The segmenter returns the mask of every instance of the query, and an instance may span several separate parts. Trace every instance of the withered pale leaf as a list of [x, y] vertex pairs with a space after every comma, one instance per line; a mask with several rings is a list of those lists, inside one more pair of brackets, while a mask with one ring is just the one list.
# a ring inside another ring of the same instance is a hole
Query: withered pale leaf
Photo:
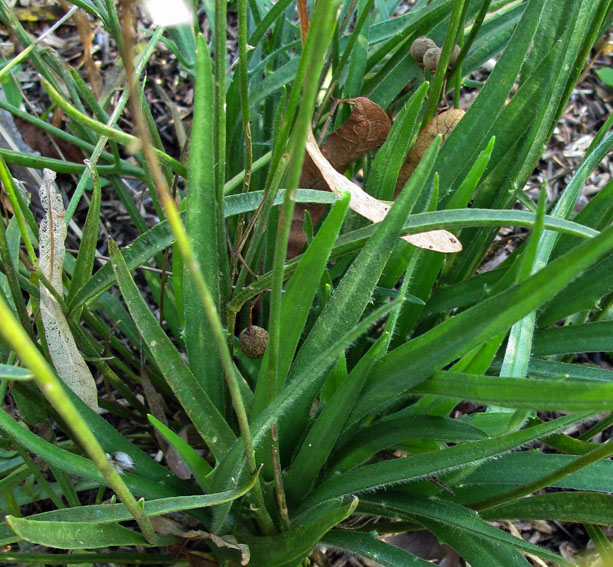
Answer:
[[[98, 408], [95, 380], [77, 347], [67, 321], [60, 306], [48, 289], [41, 282], [40, 287], [40, 312], [50, 356], [58, 376], [81, 400], [94, 410]], [[43, 182], [40, 188], [40, 200], [46, 214], [41, 223], [39, 234], [39, 268], [58, 294], [63, 296], [62, 274], [65, 251], [64, 243], [66, 236], [65, 214], [62, 200], [54, 185], [55, 172], [44, 168], [43, 173]]]
[[405, 163], [401, 169], [396, 184], [394, 198], [400, 192], [412, 174], [434, 140], [437, 135], [441, 134], [443, 143], [465, 114], [465, 111], [460, 109], [451, 109], [440, 114], [434, 117], [422, 131], [407, 156]]
[[235, 536], [231, 535], [220, 536], [200, 530], [189, 530], [185, 532], [178, 523], [163, 517], [152, 517], [150, 520], [156, 532], [160, 534], [168, 534], [173, 535], [187, 539], [199, 540], [203, 541], [210, 540], [216, 547], [234, 549], [240, 552], [241, 556], [241, 565], [248, 565], [250, 558], [250, 550], [248, 545], [239, 543]]
[[[306, 150], [328, 186], [336, 195], [340, 196], [347, 191], [351, 194], [350, 208], [357, 213], [374, 223], [381, 222], [388, 213], [390, 206], [376, 199], [336, 170], [324, 156], [316, 142], [311, 131], [307, 138]], [[401, 237], [406, 241], [417, 247], [446, 253], [459, 252], [462, 248], [457, 238], [449, 232], [444, 230], [436, 230]]]
[[[342, 174], [353, 163], [384, 143], [391, 128], [391, 120], [381, 107], [366, 97], [358, 97], [344, 100], [353, 106], [353, 111], [345, 122], [335, 131], [331, 133], [321, 147], [321, 151], [333, 168]], [[309, 212], [315, 225], [326, 210], [326, 206], [315, 204], [297, 204], [293, 214], [288, 253], [288, 259], [296, 256], [304, 246], [306, 239], [303, 229], [305, 209]], [[308, 154], [305, 157], [299, 187], [304, 188], [310, 188], [318, 190], [329, 190], [328, 186], [317, 167]]]

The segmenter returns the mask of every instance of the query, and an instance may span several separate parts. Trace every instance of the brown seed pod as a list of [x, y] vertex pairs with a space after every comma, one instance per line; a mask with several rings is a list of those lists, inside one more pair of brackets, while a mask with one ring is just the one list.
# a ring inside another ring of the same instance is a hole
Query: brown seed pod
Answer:
[[414, 40], [410, 49], [410, 53], [413, 59], [421, 66], [422, 64], [424, 55], [429, 49], [437, 47], [434, 41], [429, 38], [425, 36], [421, 36]]
[[419, 135], [414, 145], [409, 152], [405, 163], [401, 169], [398, 177], [394, 195], [395, 200], [409, 178], [415, 170], [417, 166], [438, 134], [443, 135], [443, 143], [465, 114], [465, 111], [460, 109], [452, 109], [435, 116]]
[[253, 325], [251, 325], [242, 330], [239, 336], [240, 346], [246, 357], [253, 359], [259, 359], [263, 357], [267, 344], [269, 336], [268, 331], [261, 327]]
[[432, 73], [436, 72], [439, 62], [441, 53], [441, 49], [437, 47], [433, 47], [424, 53], [423, 60], [424, 67]]
[[461, 51], [461, 50], [460, 46], [456, 44], [450, 58], [449, 65], [450, 68], [453, 67]]

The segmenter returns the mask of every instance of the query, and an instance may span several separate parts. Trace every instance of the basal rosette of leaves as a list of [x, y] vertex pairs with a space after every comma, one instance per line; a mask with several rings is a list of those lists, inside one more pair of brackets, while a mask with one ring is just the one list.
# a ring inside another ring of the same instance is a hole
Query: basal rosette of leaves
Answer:
[[[0, 148], [3, 218], [0, 234], [0, 489], [2, 561], [8, 564], [206, 564], [290, 567], [318, 563], [317, 546], [354, 554], [380, 566], [432, 565], [425, 559], [385, 542], [385, 534], [426, 529], [475, 567], [529, 566], [528, 556], [559, 565], [574, 562], [497, 527], [505, 519], [583, 523], [604, 565], [613, 555], [602, 526], [613, 525], [613, 451], [602, 433], [612, 424], [613, 388], [611, 371], [581, 362], [587, 353], [613, 352], [610, 269], [613, 246], [613, 184], [609, 183], [578, 213], [574, 210], [583, 185], [613, 147], [607, 119], [556, 201], [532, 203], [524, 190], [598, 40], [612, 23], [611, 0], [418, 0], [407, 12], [398, 0], [251, 0], [194, 2], [194, 25], [154, 27], [132, 2], [66, 1], [54, 28], [75, 34], [83, 44], [83, 61], [63, 59], [62, 47], [49, 47], [5, 0], [0, 0], [0, 21], [15, 37], [15, 54], [0, 71], [7, 98], [0, 107], [47, 135], [71, 144], [84, 160], [60, 159]], [[189, 136], [171, 84], [154, 87], [151, 76], [162, 57], [193, 92]], [[501, 227], [527, 227], [527, 236], [494, 271], [479, 271]], [[110, 202], [122, 203], [131, 240], [106, 241], [99, 230]], [[37, 116], [11, 69], [28, 64], [46, 110]], [[162, 98], [175, 125], [176, 146], [161, 136], [150, 100]], [[101, 33], [120, 72], [110, 82], [91, 41]], [[131, 186], [147, 192], [157, 223], [135, 201]], [[469, 78], [494, 56], [497, 64], [482, 84]], [[473, 104], [460, 108], [461, 93], [476, 88]], [[436, 60], [415, 48], [416, 43], [436, 50]], [[67, 226], [71, 240], [77, 235], [78, 250], [64, 244]]]

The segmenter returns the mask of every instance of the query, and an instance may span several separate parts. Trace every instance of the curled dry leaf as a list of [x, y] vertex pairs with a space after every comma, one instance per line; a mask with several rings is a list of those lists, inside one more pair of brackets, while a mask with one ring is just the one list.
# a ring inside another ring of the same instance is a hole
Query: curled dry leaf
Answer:
[[[97, 391], [95, 381], [76, 344], [60, 305], [46, 287], [40, 283], [40, 305], [41, 317], [51, 359], [59, 377], [76, 395], [92, 409], [97, 410]], [[40, 188], [40, 200], [46, 214], [41, 224], [39, 234], [39, 269], [60, 296], [63, 294], [62, 274], [65, 251], [64, 242], [66, 235], [65, 213], [62, 200], [54, 185], [55, 172], [44, 168], [43, 173], [43, 182]]]
[[394, 198], [398, 195], [412, 174], [434, 140], [438, 134], [441, 134], [443, 143], [465, 114], [465, 111], [460, 109], [452, 109], [435, 116], [420, 134], [407, 156], [405, 163], [401, 169], [398, 178], [395, 189]]
[[[353, 105], [353, 111], [343, 125], [334, 132], [330, 134], [322, 146], [321, 151], [329, 163], [336, 171], [343, 173], [353, 163], [385, 142], [391, 128], [391, 120], [380, 106], [365, 97], [357, 97], [344, 101]], [[303, 229], [304, 219], [304, 211], [308, 210], [314, 223], [318, 221], [325, 211], [325, 205], [310, 204], [306, 205], [297, 204], [293, 214], [288, 253], [288, 259], [296, 256], [304, 246], [306, 239]], [[328, 185], [322, 176], [318, 168], [308, 154], [305, 157], [299, 187], [304, 188], [310, 188], [318, 190], [329, 190]]]
[[[388, 213], [390, 206], [378, 200], [367, 193], [361, 188], [336, 170], [325, 157], [316, 142], [311, 131], [307, 138], [307, 152], [331, 190], [340, 197], [345, 191], [351, 194], [350, 208], [357, 213], [375, 223], [382, 221]], [[462, 248], [457, 238], [449, 232], [444, 230], [436, 230], [423, 233], [402, 236], [404, 240], [417, 247], [446, 253], [459, 252]]]
[[248, 565], [250, 558], [250, 550], [248, 545], [239, 543], [235, 536], [231, 535], [220, 536], [200, 530], [192, 530], [184, 531], [181, 525], [174, 521], [164, 517], [157, 516], [150, 518], [151, 523], [157, 533], [165, 535], [169, 534], [188, 539], [204, 541], [209, 540], [217, 547], [237, 550], [241, 556], [241, 565]]

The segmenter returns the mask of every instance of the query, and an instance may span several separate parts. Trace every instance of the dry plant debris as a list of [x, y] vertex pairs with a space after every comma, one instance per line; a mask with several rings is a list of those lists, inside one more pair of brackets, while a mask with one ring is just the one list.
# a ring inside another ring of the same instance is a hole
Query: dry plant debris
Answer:
[[[339, 195], [345, 192], [351, 192], [351, 209], [373, 222], [380, 222], [388, 212], [390, 206], [377, 200], [342, 174], [353, 163], [385, 142], [391, 128], [391, 122], [385, 111], [365, 96], [346, 100], [354, 106], [352, 113], [339, 129], [330, 134], [321, 148], [317, 145], [313, 133], [309, 134], [306, 147], [307, 151], [299, 187], [323, 190], [330, 190]], [[398, 194], [437, 135], [441, 133], [445, 139], [464, 114], [464, 110], [450, 110], [434, 118], [420, 135], [401, 170], [396, 189]], [[461, 251], [461, 245], [455, 236], [447, 231], [438, 230], [418, 234], [403, 236], [404, 240], [417, 247], [448, 253]], [[303, 205], [296, 207], [292, 223], [288, 256], [292, 257], [298, 254], [306, 240], [302, 229], [305, 209], [309, 211], [315, 224], [326, 209], [320, 205]]]

